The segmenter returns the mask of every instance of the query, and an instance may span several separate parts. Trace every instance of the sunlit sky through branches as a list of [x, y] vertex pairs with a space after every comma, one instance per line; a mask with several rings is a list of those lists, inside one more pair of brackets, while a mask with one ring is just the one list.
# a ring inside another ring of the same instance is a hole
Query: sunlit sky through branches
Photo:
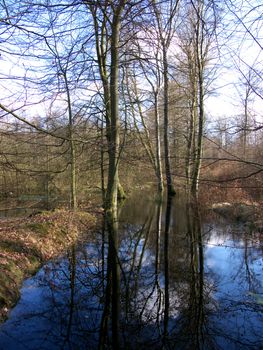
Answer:
[[[262, 18], [263, 6], [258, 0], [231, 3], [226, 0], [218, 29], [216, 44], [218, 47], [211, 64], [216, 66], [216, 72], [213, 77], [213, 81], [209, 89], [210, 93], [206, 98], [206, 114], [208, 120], [241, 116], [244, 108], [243, 103], [246, 88], [250, 83], [252, 88], [249, 98], [249, 105], [251, 113], [257, 122], [262, 122], [262, 108], [263, 84], [262, 80], [263, 46], [263, 37]], [[94, 51], [90, 50], [87, 64], [82, 51], [81, 40], [84, 28], [79, 22], [76, 35], [67, 34], [63, 40], [50, 36], [51, 42], [50, 53], [45, 52], [43, 45], [37, 46], [39, 51], [24, 51], [14, 46], [17, 39], [9, 41], [12, 31], [5, 31], [6, 26], [2, 25], [2, 39], [0, 45], [1, 54], [0, 65], [0, 79], [1, 103], [15, 109], [23, 109], [23, 114], [31, 118], [35, 116], [45, 117], [51, 104], [57, 108], [64, 105], [65, 92], [62, 86], [59, 69], [60, 64], [65, 65], [62, 59], [58, 60], [55, 68], [52, 58], [52, 52], [56, 56], [59, 51], [65, 51], [69, 42], [76, 53], [72, 54], [70, 66], [80, 66], [73, 71], [79, 81], [73, 82], [72, 76], [68, 77], [72, 87], [72, 92], [81, 102], [91, 97], [101, 86], [98, 81], [91, 82], [92, 72], [81, 81], [81, 74], [91, 68]], [[57, 91], [52, 91], [51, 86], [57, 80]], [[46, 80], [47, 84], [43, 90], [43, 85], [37, 82]], [[68, 20], [70, 14], [66, 11], [63, 18]], [[88, 86], [85, 87], [85, 79], [89, 80]], [[57, 33], [54, 27], [52, 34]], [[37, 28], [37, 22], [32, 28]], [[72, 29], [72, 22], [68, 25]], [[14, 49], [12, 55], [12, 44]], [[50, 78], [50, 87], [48, 83]]]

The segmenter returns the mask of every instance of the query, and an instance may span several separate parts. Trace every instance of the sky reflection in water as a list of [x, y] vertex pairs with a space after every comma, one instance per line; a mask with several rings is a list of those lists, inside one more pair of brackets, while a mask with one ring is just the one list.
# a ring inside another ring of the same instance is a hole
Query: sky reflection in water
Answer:
[[[203, 218], [202, 224], [197, 212], [190, 210], [178, 199], [172, 205], [169, 232], [165, 232], [166, 210], [166, 202], [161, 205], [153, 201], [138, 201], [134, 198], [128, 201], [121, 210], [119, 228], [120, 292], [120, 340], [122, 349], [263, 349], [263, 272], [262, 245], [259, 234], [248, 232], [244, 227], [224, 222], [215, 216]], [[21, 300], [12, 311], [9, 320], [0, 327], [0, 350], [13, 349], [98, 349], [101, 321], [106, 299], [105, 295], [106, 285], [107, 249], [106, 233], [99, 232], [83, 245], [71, 249], [64, 258], [47, 264], [32, 278], [25, 281], [21, 293]], [[111, 349], [111, 329], [109, 320], [105, 348]]]

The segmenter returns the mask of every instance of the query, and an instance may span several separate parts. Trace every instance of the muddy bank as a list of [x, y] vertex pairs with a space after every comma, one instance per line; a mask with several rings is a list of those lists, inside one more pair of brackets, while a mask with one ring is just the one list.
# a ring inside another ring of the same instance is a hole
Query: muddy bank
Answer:
[[75, 242], [81, 233], [85, 234], [90, 230], [94, 229], [96, 220], [94, 215], [83, 211], [71, 212], [67, 210], [58, 210], [51, 212], [45, 212], [25, 218], [5, 219], [0, 221], [0, 323], [7, 317], [9, 309], [14, 306], [19, 297], [19, 290], [25, 278], [35, 273], [44, 262], [62, 254], [71, 244]]
[[262, 203], [237, 203], [222, 202], [218, 203], [213, 203], [212, 210], [224, 217], [231, 220], [237, 221], [250, 226], [258, 231], [263, 232], [263, 222]]

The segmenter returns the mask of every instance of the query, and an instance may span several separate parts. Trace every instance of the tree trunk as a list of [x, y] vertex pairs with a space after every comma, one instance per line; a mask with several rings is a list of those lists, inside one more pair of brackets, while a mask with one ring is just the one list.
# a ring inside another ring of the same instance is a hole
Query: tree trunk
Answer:
[[163, 53], [163, 65], [164, 87], [164, 140], [164, 152], [165, 164], [166, 178], [167, 192], [168, 196], [174, 196], [176, 193], [173, 185], [171, 171], [170, 158], [169, 135], [169, 95], [168, 86], [169, 82], [168, 75], [168, 70], [167, 51], [165, 45], [165, 43], [162, 43]]
[[202, 153], [203, 143], [204, 119], [205, 116], [204, 111], [204, 62], [205, 58], [203, 50], [204, 42], [204, 33], [203, 10], [203, 1], [198, 6], [197, 12], [196, 41], [196, 52], [198, 79], [198, 110], [199, 114], [198, 119], [199, 120], [197, 145], [196, 156], [193, 173], [193, 178], [192, 183], [191, 192], [193, 196], [197, 196], [198, 192], [199, 180], [201, 164]]
[[106, 195], [106, 217], [109, 236], [109, 246], [110, 262], [112, 274], [112, 334], [113, 348], [117, 350], [120, 348], [119, 332], [120, 294], [120, 270], [118, 258], [118, 192], [119, 180], [118, 175], [119, 153], [119, 98], [118, 84], [119, 70], [119, 39], [121, 14], [124, 8], [126, 1], [120, 1], [119, 5], [115, 8], [111, 27], [112, 31], [111, 36], [111, 44], [110, 83], [110, 133], [108, 136], [109, 167], [108, 174], [108, 183]]
[[73, 127], [73, 117], [71, 101], [70, 92], [68, 84], [67, 77], [66, 73], [63, 74], [66, 89], [67, 97], [68, 111], [69, 123], [68, 127], [70, 144], [70, 162], [71, 166], [70, 170], [71, 192], [71, 196], [70, 205], [73, 210], [77, 209], [77, 204], [76, 183], [76, 156], [75, 143], [73, 138], [74, 134]]
[[160, 118], [159, 111], [158, 96], [158, 92], [155, 92], [155, 127], [156, 147], [156, 173], [158, 181], [158, 190], [161, 194], [163, 191], [163, 183], [162, 168], [161, 153], [161, 149], [160, 130]]
[[195, 146], [196, 131], [197, 115], [197, 95], [196, 80], [195, 76], [191, 77], [193, 81], [191, 82], [192, 86], [191, 94], [190, 109], [190, 121], [189, 126], [187, 143], [186, 158], [186, 185], [188, 193], [189, 193], [191, 187], [192, 179], [192, 167], [195, 162], [195, 155], [196, 151]]

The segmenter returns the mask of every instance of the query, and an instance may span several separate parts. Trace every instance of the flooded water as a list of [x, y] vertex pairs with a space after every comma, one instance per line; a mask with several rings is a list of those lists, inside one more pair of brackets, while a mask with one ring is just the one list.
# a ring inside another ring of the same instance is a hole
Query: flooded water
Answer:
[[263, 253], [262, 237], [259, 233], [250, 231], [244, 226], [227, 222], [214, 214], [200, 216], [197, 210], [188, 206], [182, 199], [176, 198], [172, 204], [142, 197], [129, 198], [120, 210], [118, 236], [118, 246], [114, 248], [117, 255], [118, 268], [110, 270], [108, 235], [106, 229], [96, 232], [85, 242], [76, 247], [72, 247], [65, 257], [48, 263], [31, 279], [26, 280], [21, 291], [21, 300], [11, 313], [9, 319], [0, 327], [0, 349], [103, 349], [116, 349], [116, 344], [122, 349], [263, 349]]

